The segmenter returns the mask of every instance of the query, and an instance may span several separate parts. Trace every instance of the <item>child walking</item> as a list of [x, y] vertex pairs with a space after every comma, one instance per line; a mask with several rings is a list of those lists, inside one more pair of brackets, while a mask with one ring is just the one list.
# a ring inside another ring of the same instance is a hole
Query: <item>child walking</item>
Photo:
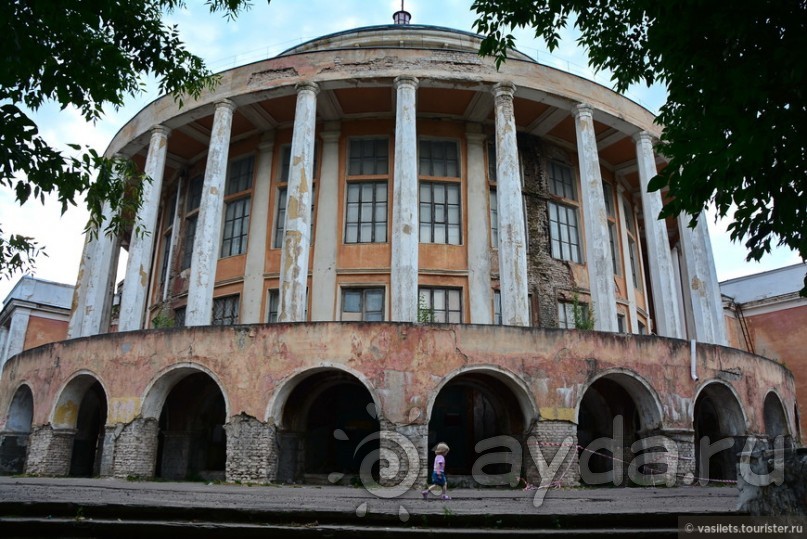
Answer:
[[446, 443], [440, 441], [433, 449], [436, 455], [434, 460], [434, 464], [432, 476], [432, 484], [422, 491], [423, 498], [427, 499], [430, 492], [435, 495], [439, 495], [435, 490], [435, 486], [441, 488], [441, 499], [446, 500], [452, 499], [447, 494], [447, 479], [445, 471], [445, 466], [446, 462], [445, 457], [448, 453], [450, 449]]

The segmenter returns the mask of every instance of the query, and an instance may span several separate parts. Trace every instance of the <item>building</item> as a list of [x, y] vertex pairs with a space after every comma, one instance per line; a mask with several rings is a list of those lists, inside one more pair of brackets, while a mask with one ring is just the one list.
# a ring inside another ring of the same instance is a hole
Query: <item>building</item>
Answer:
[[68, 323], [71, 312], [71, 302], [74, 289], [72, 285], [51, 282], [23, 275], [5, 299], [0, 314], [0, 369], [8, 358], [23, 351], [48, 343], [64, 340], [67, 336]]
[[[171, 97], [160, 98], [139, 112], [113, 139], [106, 154], [128, 156], [151, 177], [139, 217], [151, 234], [87, 240], [68, 339], [11, 358], [0, 382], [0, 410], [7, 410], [5, 436], [26, 438], [28, 474], [183, 478], [197, 476], [261, 482], [346, 480], [380, 452], [398, 469], [368, 470], [387, 482], [424, 482], [432, 443], [444, 439], [452, 448], [449, 473], [470, 478], [483, 440], [507, 443], [518, 475], [539, 482], [536, 460], [560, 456], [558, 478], [564, 485], [598, 481], [584, 471], [613, 472], [608, 453], [653, 453], [667, 460], [651, 467], [665, 480], [690, 483], [695, 475], [731, 481], [737, 454], [746, 443], [794, 433], [795, 387], [791, 373], [777, 363], [728, 346], [706, 226], [688, 229], [685, 220], [657, 221], [662, 196], [645, 188], [665, 160], [652, 149], [659, 130], [650, 112], [603, 86], [537, 63], [515, 50], [501, 70], [477, 55], [479, 37], [446, 28], [397, 24], [337, 33], [299, 45], [276, 57], [225, 71], [217, 89], [180, 109]], [[120, 247], [128, 249], [128, 267], [116, 315], [119, 333], [111, 333], [113, 268]], [[733, 447], [696, 463], [703, 437], [731, 439]], [[605, 438], [617, 440], [594, 456], [577, 448]], [[507, 462], [484, 469], [505, 482]], [[778, 416], [777, 430], [769, 431], [765, 414]], [[33, 419], [13, 432], [8, 426], [29, 415]], [[624, 484], [622, 474], [611, 473], [612, 482]]]
[[[71, 302], [73, 294], [73, 286], [41, 280], [28, 276], [23, 276], [17, 283], [5, 299], [0, 314], [0, 374], [7, 359], [26, 350], [32, 349], [45, 344], [64, 340], [67, 336], [68, 324], [71, 313]], [[27, 434], [30, 430], [32, 417], [28, 412], [6, 421], [3, 432], [26, 433], [22, 436], [0, 436], [0, 473], [22, 471], [27, 447]], [[32, 411], [33, 402], [30, 394], [23, 391], [16, 396], [18, 406]]]
[[[798, 295], [804, 284], [805, 264], [795, 264], [787, 267], [729, 280], [720, 283], [724, 304], [730, 346], [779, 361], [794, 373], [798, 400], [803, 403], [807, 397], [807, 363], [804, 358], [804, 351], [807, 346], [807, 299]], [[804, 417], [796, 408], [794, 412], [795, 425], [801, 432], [805, 432], [806, 423]]]

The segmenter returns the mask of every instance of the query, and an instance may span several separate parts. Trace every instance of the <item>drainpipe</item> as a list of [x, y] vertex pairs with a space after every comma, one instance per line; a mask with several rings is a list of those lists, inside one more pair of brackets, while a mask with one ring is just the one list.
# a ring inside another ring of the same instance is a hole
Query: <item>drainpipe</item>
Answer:
[[696, 344], [696, 340], [691, 338], [690, 345], [690, 366], [691, 376], [694, 381], [698, 381], [699, 378], [697, 374], [697, 365]]

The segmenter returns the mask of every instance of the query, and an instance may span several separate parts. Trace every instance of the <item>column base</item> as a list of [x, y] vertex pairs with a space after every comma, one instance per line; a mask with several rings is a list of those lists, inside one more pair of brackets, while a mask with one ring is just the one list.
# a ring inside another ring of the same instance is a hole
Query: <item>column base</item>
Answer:
[[112, 471], [111, 475], [118, 478], [127, 478], [150, 479], [154, 477], [155, 473], [159, 428], [157, 419], [151, 418], [144, 419], [139, 418], [124, 426], [118, 424], [112, 433], [108, 432], [107, 437], [113, 437]]
[[34, 427], [30, 435], [28, 453], [25, 469], [26, 474], [60, 477], [68, 476], [69, 472], [74, 440], [76, 431], [72, 429], [55, 429], [49, 424], [39, 427]]
[[243, 413], [232, 418], [225, 424], [227, 448], [226, 473], [227, 482], [266, 483], [275, 478], [278, 466], [278, 453], [275, 448], [276, 434], [275, 427], [262, 422]]
[[526, 443], [524, 479], [532, 485], [546, 487], [553, 485], [568, 487], [580, 486], [580, 470], [577, 446], [577, 427], [574, 423], [563, 421], [547, 421], [537, 421], [532, 429]]

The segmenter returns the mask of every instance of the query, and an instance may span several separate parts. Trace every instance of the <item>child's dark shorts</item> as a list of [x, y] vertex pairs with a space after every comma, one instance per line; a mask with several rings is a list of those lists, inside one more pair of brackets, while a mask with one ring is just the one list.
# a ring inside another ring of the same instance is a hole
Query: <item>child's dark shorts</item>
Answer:
[[434, 471], [433, 470], [432, 477], [432, 484], [439, 486], [443, 486], [446, 485], [446, 481], [447, 479], [445, 474], [439, 474], [438, 472]]

